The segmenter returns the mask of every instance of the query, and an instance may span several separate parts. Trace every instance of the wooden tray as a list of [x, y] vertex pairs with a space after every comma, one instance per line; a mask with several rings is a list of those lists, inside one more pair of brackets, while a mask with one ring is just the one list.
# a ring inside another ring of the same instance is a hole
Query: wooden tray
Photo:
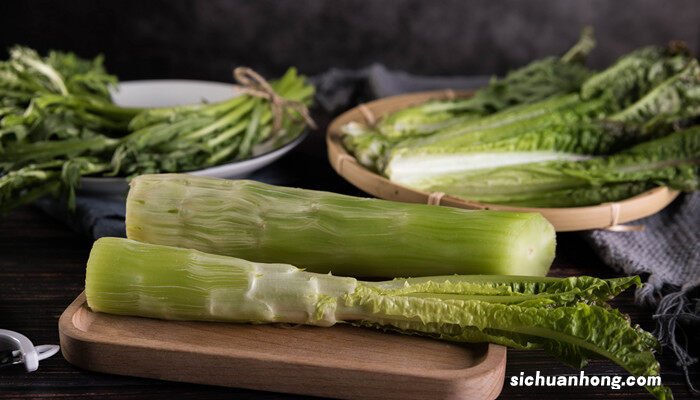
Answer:
[[[407, 202], [437, 204], [469, 209], [485, 209], [540, 212], [552, 223], [557, 231], [574, 231], [612, 227], [657, 213], [673, 201], [679, 193], [664, 187], [659, 187], [625, 200], [593, 206], [564, 208], [540, 208], [514, 207], [476, 202], [447, 195], [441, 196], [399, 185], [365, 168], [352, 156], [347, 152], [342, 144], [341, 126], [353, 121], [367, 124], [369, 115], [378, 118], [395, 111], [431, 100], [455, 97], [455, 91], [443, 91], [425, 92], [396, 96], [374, 101], [349, 110], [335, 119], [328, 128], [327, 139], [329, 161], [336, 172], [357, 187], [370, 194], [383, 199]], [[459, 92], [459, 96], [469, 96], [471, 92]]]
[[505, 371], [506, 349], [501, 346], [486, 344], [453, 344], [425, 338], [387, 333], [344, 325], [327, 328], [303, 326], [289, 328], [273, 325], [259, 325], [169, 321], [95, 313], [87, 307], [85, 296], [81, 294], [63, 313], [59, 321], [60, 342], [63, 355], [70, 363], [86, 369], [109, 373], [177, 381], [319, 396], [354, 399], [495, 399], [501, 391]]

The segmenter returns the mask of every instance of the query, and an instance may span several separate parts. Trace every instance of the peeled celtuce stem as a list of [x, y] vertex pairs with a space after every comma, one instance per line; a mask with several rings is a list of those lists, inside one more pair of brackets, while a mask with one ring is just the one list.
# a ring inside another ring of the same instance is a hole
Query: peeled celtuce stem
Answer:
[[314, 272], [332, 272], [338, 275], [387, 277], [456, 274], [492, 274], [545, 276], [554, 257], [555, 234], [552, 226], [541, 214], [466, 210], [353, 197], [331, 193], [273, 186], [246, 180], [234, 181], [174, 174], [142, 175], [132, 180], [127, 202], [126, 224], [128, 238], [144, 242], [196, 249], [210, 253], [239, 257], [258, 262], [288, 262]]

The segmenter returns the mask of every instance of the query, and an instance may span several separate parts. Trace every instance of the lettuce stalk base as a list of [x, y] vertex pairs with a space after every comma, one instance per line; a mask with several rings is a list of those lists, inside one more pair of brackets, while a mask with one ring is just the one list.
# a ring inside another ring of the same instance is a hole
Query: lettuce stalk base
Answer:
[[[307, 272], [286, 264], [263, 264], [186, 249], [147, 244], [120, 238], [102, 238], [95, 243], [87, 265], [86, 292], [88, 304], [94, 311], [165, 319], [263, 323], [286, 323], [328, 326], [343, 322], [462, 342], [491, 342], [523, 349], [540, 348], [577, 367], [582, 367], [591, 356], [610, 359], [634, 375], [659, 375], [659, 365], [653, 356], [658, 343], [652, 335], [631, 324], [627, 317], [605, 305], [605, 301], [627, 288], [640, 283], [638, 277], [605, 280], [588, 277], [560, 278], [485, 276], [441, 276], [393, 280], [384, 282], [365, 282], [351, 278]], [[671, 398], [667, 388], [657, 387], [649, 389], [660, 398]]]

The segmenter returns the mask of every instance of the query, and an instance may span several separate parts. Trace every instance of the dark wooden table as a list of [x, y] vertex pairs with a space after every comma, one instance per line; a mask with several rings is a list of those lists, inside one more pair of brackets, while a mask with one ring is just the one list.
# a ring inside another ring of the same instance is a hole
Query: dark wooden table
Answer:
[[[63, 310], [83, 290], [85, 264], [91, 244], [90, 240], [74, 232], [32, 207], [23, 207], [0, 219], [0, 327], [24, 333], [36, 344], [58, 344], [58, 319]], [[169, 382], [109, 375], [82, 370], [67, 363], [60, 354], [42, 362], [38, 371], [27, 374], [20, 368], [0, 368], [0, 399], [26, 398], [137, 399], [285, 399], [302, 397], [283, 394]], [[506, 379], [501, 398], [541, 399], [578, 398], [651, 398], [642, 387], [627, 387], [617, 390], [601, 387], [556, 388], [552, 387], [510, 387], [509, 377], [524, 372], [527, 376], [538, 371], [544, 376], [576, 373], [576, 371], [540, 351], [511, 351], [508, 355]], [[312, 135], [296, 150], [272, 166], [281, 174], [286, 174], [290, 185], [355, 194], [361, 194], [334, 174], [327, 164], [322, 136], [317, 133]], [[584, 240], [578, 234], [559, 234], [556, 260], [550, 274], [555, 276], [588, 275], [611, 277], [616, 275], [595, 257]], [[691, 397], [671, 353], [667, 351], [661, 357], [663, 383], [671, 387], [677, 399]], [[611, 303], [631, 316], [632, 320], [649, 331], [655, 327], [648, 310], [633, 305], [633, 293], [627, 292]], [[609, 361], [595, 360], [585, 369], [588, 375], [627, 374]], [[697, 366], [692, 372], [696, 384], [700, 377]]]

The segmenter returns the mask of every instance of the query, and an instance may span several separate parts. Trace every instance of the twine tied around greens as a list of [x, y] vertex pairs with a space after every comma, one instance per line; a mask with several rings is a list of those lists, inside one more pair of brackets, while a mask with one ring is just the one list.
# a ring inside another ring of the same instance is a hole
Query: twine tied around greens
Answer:
[[277, 133], [282, 127], [284, 116], [287, 115], [293, 119], [298, 118], [291, 112], [294, 111], [313, 129], [318, 129], [315, 121], [311, 118], [309, 110], [307, 106], [301, 102], [287, 99], [277, 94], [267, 80], [250, 68], [244, 67], [238, 67], [234, 69], [233, 76], [238, 83], [235, 87], [243, 93], [268, 100], [270, 102], [273, 121], [272, 130]]
[[610, 231], [618, 232], [641, 231], [645, 229], [644, 225], [625, 225], [619, 223], [621, 207], [620, 203], [606, 203], [610, 209], [610, 221], [609, 225], [602, 229]]

